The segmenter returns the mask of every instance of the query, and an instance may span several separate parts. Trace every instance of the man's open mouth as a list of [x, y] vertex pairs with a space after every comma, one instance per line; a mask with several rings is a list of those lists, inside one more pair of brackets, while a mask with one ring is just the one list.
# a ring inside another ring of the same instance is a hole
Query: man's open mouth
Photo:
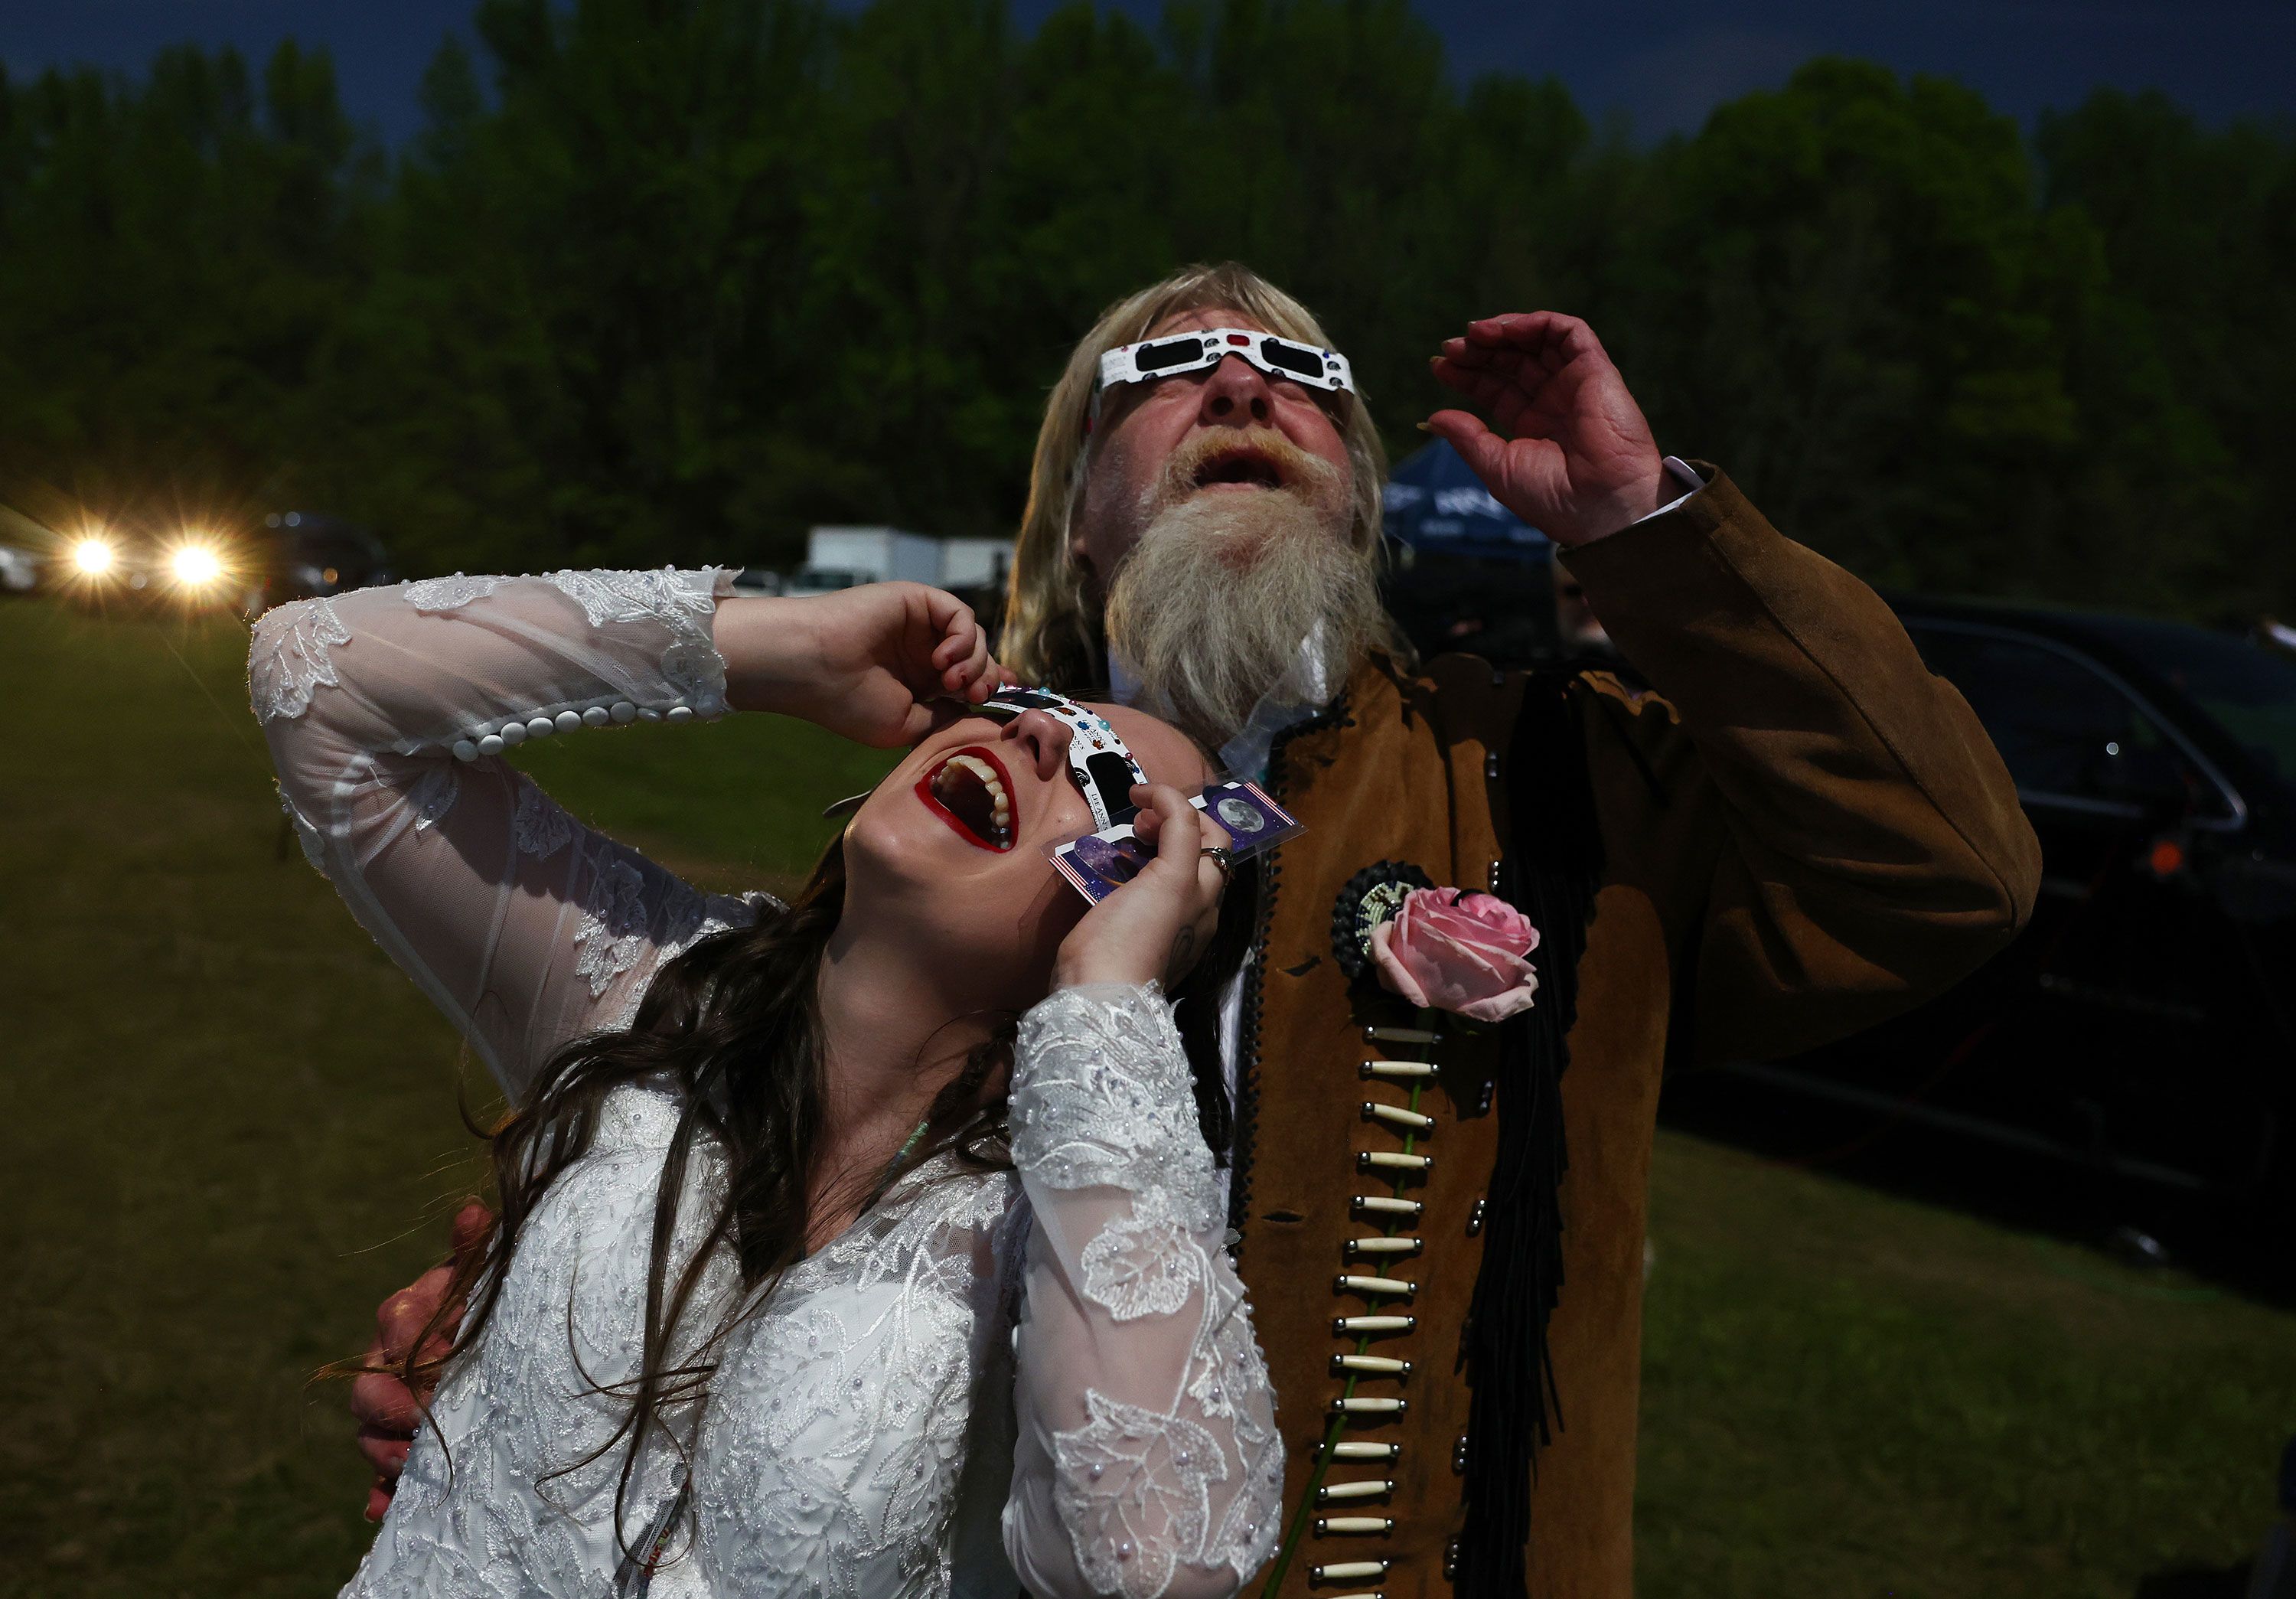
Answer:
[[1196, 469], [1193, 483], [1199, 489], [1218, 486], [1283, 489], [1286, 486], [1283, 467], [1274, 456], [1255, 447], [1246, 445], [1219, 451], [1210, 457]]
[[978, 847], [1000, 853], [1011, 850], [1017, 837], [1017, 811], [1009, 775], [991, 750], [972, 745], [950, 753], [920, 780], [915, 791], [927, 807], [940, 816], [959, 835]]

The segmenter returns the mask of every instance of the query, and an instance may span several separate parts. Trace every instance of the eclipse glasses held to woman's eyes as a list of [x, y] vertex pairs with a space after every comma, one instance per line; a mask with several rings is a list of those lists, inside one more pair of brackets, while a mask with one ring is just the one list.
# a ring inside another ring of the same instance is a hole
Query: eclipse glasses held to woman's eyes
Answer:
[[971, 708], [972, 713], [1007, 722], [1031, 709], [1045, 710], [1069, 728], [1070, 736], [1065, 755], [1070, 772], [1092, 812], [1096, 830], [1128, 820], [1137, 810], [1129, 799], [1131, 788], [1149, 782], [1143, 767], [1109, 722], [1072, 700], [1046, 690], [1018, 686], [1000, 688], [982, 705]]
[[[981, 705], [948, 696], [948, 702], [962, 715], [979, 716], [1006, 723], [1030, 710], [1043, 710], [1062, 723], [1070, 733], [1065, 753], [1070, 774], [1092, 811], [1095, 830], [1127, 822], [1138, 810], [1129, 799], [1131, 787], [1148, 783], [1146, 773], [1110, 723], [1078, 702], [1046, 689], [1009, 685], [997, 690]], [[866, 791], [832, 803], [821, 813], [826, 820], [855, 811], [869, 796]]]
[[1114, 385], [1145, 381], [1214, 368], [1229, 355], [1238, 356], [1270, 377], [1291, 381], [1329, 392], [1355, 393], [1349, 363], [1339, 353], [1254, 330], [1224, 327], [1177, 334], [1122, 346], [1102, 355], [1092, 402], [1091, 415], [1096, 418], [1103, 391]]

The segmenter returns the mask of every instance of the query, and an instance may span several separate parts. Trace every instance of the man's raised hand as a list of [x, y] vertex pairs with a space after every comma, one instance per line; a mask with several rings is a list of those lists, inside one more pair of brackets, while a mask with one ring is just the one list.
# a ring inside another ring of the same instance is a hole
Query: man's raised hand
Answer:
[[1663, 478], [1663, 462], [1642, 413], [1591, 328], [1580, 319], [1544, 311], [1472, 321], [1464, 336], [1447, 340], [1432, 363], [1434, 375], [1489, 415], [1493, 427], [1464, 410], [1439, 410], [1424, 425], [1450, 442], [1502, 504], [1568, 548], [1614, 532], [1657, 508]]

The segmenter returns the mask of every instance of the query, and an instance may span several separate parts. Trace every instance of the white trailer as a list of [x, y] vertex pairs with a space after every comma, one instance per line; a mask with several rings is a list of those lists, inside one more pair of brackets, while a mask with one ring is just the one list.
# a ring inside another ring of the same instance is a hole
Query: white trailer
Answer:
[[940, 540], [887, 527], [821, 526], [810, 530], [806, 567], [808, 572], [852, 574], [859, 581], [909, 580], [935, 585], [940, 581]]
[[940, 586], [947, 588], [1003, 588], [1012, 564], [1013, 544], [1010, 539], [953, 537], [941, 541]]
[[910, 580], [944, 587], [975, 588], [1002, 586], [1011, 565], [1012, 541], [994, 538], [939, 538], [886, 527], [818, 526], [810, 529], [806, 564], [787, 585], [790, 593], [822, 593], [871, 581]]

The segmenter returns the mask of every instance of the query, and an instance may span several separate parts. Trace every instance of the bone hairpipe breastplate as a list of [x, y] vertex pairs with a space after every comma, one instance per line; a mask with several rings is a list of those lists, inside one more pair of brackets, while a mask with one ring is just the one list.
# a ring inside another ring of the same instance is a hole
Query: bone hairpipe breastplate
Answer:
[[1288, 1460], [1283, 1517], [1296, 1541], [1275, 1592], [1283, 1595], [1442, 1595], [1461, 1526], [1469, 1393], [1460, 1363], [1465, 1321], [1482, 1255], [1484, 1199], [1496, 1149], [1496, 1037], [1417, 1011], [1367, 983], [1349, 983], [1331, 948], [1333, 899], [1354, 873], [1381, 860], [1414, 864], [1435, 882], [1483, 887], [1500, 852], [1490, 816], [1496, 787], [1486, 761], [1513, 721], [1514, 695], [1496, 688], [1472, 739], [1447, 693], [1447, 730], [1425, 704], [1398, 705], [1414, 687], [1371, 671], [1358, 675], [1342, 715], [1278, 745], [1269, 786], [1307, 826], [1267, 863], [1264, 940], [1246, 1008], [1246, 1099], [1258, 1106], [1238, 1153], [1240, 1263], [1274, 1377]]

